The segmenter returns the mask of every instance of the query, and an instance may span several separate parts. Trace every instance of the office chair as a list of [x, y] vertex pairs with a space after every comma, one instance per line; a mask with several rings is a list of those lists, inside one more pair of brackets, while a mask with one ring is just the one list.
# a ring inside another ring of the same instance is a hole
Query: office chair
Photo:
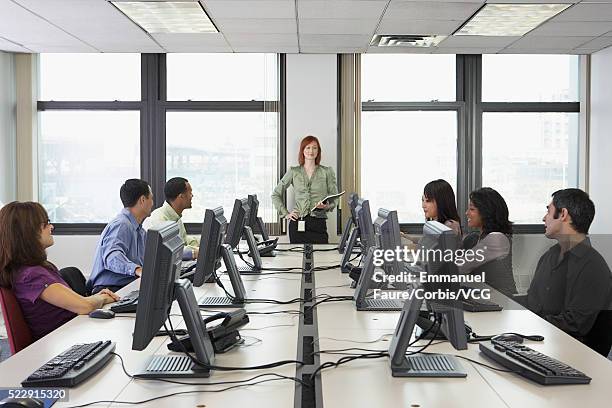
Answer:
[[18, 352], [25, 348], [33, 342], [31, 331], [24, 318], [19, 303], [11, 290], [0, 286], [0, 302], [8, 336], [11, 351], [12, 355]]
[[584, 343], [593, 350], [605, 357], [607, 357], [612, 347], [612, 310], [601, 310], [598, 315], [596, 320], [588, 334], [584, 338]]
[[89, 292], [86, 287], [86, 282], [85, 278], [82, 273], [78, 268], [74, 267], [66, 267], [58, 271], [60, 275], [72, 290], [82, 296], [88, 296]]

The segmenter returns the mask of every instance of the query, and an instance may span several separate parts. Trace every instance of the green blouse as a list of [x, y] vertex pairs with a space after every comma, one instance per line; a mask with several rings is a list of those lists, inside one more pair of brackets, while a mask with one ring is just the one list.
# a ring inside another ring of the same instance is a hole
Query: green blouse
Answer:
[[[280, 181], [274, 190], [271, 197], [273, 203], [281, 217], [285, 217], [289, 212], [283, 202], [283, 194], [291, 184], [293, 185], [295, 196], [295, 208], [298, 212], [300, 217], [308, 215], [319, 218], [328, 218], [324, 210], [318, 209], [310, 213], [311, 209], [320, 201], [329, 195], [337, 193], [336, 177], [332, 168], [320, 165], [318, 165], [310, 179], [302, 166], [295, 166], [290, 168]], [[327, 211], [331, 211], [337, 205], [333, 199]]]

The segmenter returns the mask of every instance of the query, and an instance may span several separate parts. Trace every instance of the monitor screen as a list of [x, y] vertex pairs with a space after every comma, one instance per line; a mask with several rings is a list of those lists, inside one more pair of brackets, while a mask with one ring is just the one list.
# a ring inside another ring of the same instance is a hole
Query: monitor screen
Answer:
[[210, 281], [209, 277], [211, 277], [220, 264], [221, 253], [220, 250], [227, 227], [227, 222], [221, 206], [214, 209], [206, 209], [201, 233], [200, 246], [193, 282], [194, 286], [198, 287], [207, 281]]
[[357, 221], [357, 225], [360, 231], [361, 246], [362, 252], [365, 256], [369, 247], [376, 245], [371, 214], [368, 200], [362, 198], [358, 200], [356, 209]]
[[230, 222], [227, 228], [225, 243], [229, 244], [233, 248], [237, 248], [243, 233], [249, 211], [248, 202], [248, 198], [244, 198], [235, 200], [231, 217]]
[[249, 210], [247, 218], [248, 220], [246, 224], [248, 226], [250, 226], [254, 234], [258, 232], [258, 224], [257, 220], [258, 214], [259, 202], [256, 195], [248, 195], [248, 204]]
[[167, 319], [174, 297], [174, 284], [179, 275], [182, 261], [183, 242], [179, 235], [179, 228], [176, 222], [167, 222], [148, 230], [145, 248], [145, 256], [140, 285], [132, 349], [137, 350], [144, 350]]
[[[374, 226], [376, 245], [379, 249], [396, 251], [397, 248], [401, 247], [400, 232], [397, 211], [391, 211], [381, 208], [378, 212], [378, 216], [374, 222]], [[392, 262], [384, 261], [383, 268], [387, 275], [399, 275], [401, 272], [401, 263], [397, 256], [394, 256]]]

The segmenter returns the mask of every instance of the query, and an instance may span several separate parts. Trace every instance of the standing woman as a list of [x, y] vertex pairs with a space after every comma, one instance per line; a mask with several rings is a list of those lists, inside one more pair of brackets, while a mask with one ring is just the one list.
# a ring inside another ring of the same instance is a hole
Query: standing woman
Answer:
[[446, 181], [442, 179], [438, 179], [425, 184], [422, 200], [422, 206], [426, 220], [432, 220], [437, 221], [449, 227], [459, 236], [461, 236], [461, 231], [460, 218], [457, 211], [454, 192], [450, 184]]
[[0, 286], [11, 289], [21, 308], [23, 316], [31, 331], [34, 340], [41, 338], [73, 318], [78, 314], [86, 314], [106, 304], [118, 300], [118, 296], [109, 290], [104, 289], [95, 295], [84, 297], [73, 291], [60, 275], [56, 266], [47, 260], [46, 248], [54, 244], [52, 233], [54, 227], [49, 221], [46, 210], [37, 202], [11, 202], [0, 209]]
[[[332, 168], [320, 165], [321, 157], [321, 148], [317, 138], [309, 135], [301, 141], [298, 158], [299, 166], [290, 167], [274, 190], [272, 196], [272, 201], [281, 216], [289, 220], [289, 235], [291, 243], [328, 243], [328, 236], [326, 226], [327, 213], [335, 209], [335, 202], [327, 203], [321, 203], [326, 196], [337, 193], [336, 177]], [[283, 194], [290, 185], [293, 185], [295, 196], [295, 206], [290, 213], [284, 205], [282, 198]]]
[[507, 296], [511, 296], [517, 293], [513, 275], [511, 246], [512, 224], [508, 219], [509, 215], [507, 204], [501, 195], [495, 189], [484, 187], [470, 193], [468, 208], [466, 212], [468, 227], [478, 229], [476, 233], [468, 234], [463, 241], [463, 249], [472, 249], [481, 255], [476, 257], [473, 261], [465, 263], [458, 267], [460, 273], [477, 273], [485, 272], [485, 282]]

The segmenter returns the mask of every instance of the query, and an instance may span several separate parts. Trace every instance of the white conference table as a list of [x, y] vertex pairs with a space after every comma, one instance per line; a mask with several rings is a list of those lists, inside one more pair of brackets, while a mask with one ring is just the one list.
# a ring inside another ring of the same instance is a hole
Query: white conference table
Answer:
[[[593, 377], [592, 384], [544, 387], [511, 373], [500, 373], [460, 359], [468, 374], [467, 378], [395, 378], [391, 376], [388, 358], [353, 361], [338, 368], [323, 370], [320, 390], [324, 407], [393, 407], [397, 406], [416, 407], [595, 407], [610, 406], [608, 396], [612, 379], [612, 363], [542, 319], [499, 294], [494, 294], [494, 299], [507, 307], [501, 312], [465, 313], [466, 322], [480, 335], [494, 334], [511, 331], [545, 336], [545, 342], [525, 342], [531, 347], [569, 364]], [[191, 393], [141, 404], [148, 407], [187, 406], [226, 407], [230, 406], [269, 407], [293, 407], [296, 394], [296, 384], [288, 379], [216, 393], [196, 393], [203, 390], [224, 388], [225, 386], [179, 385], [157, 381], [133, 380], [124, 374], [118, 359], [114, 358], [97, 374], [77, 387], [69, 389], [70, 401], [55, 404], [59, 407], [76, 405], [99, 400], [138, 401], [173, 393], [187, 391]], [[141, 368], [152, 354], [167, 354], [168, 337], [155, 337], [144, 352], [130, 350], [134, 320], [133, 315], [107, 320], [91, 319], [86, 316], [79, 316], [57, 330], [0, 364], [0, 387], [15, 387], [35, 369], [74, 343], [109, 339], [117, 343], [116, 352], [124, 358], [128, 372], [132, 373]], [[386, 350], [400, 312], [356, 312], [353, 302], [322, 303], [316, 307], [319, 350], [330, 350], [351, 347]], [[247, 344], [253, 343], [257, 337], [261, 342], [216, 356], [215, 364], [226, 366], [247, 366], [297, 358], [299, 316], [286, 314], [264, 315], [251, 314], [249, 324], [240, 330]], [[297, 274], [242, 276], [249, 297], [282, 300], [300, 297], [301, 275]], [[316, 294], [352, 295], [354, 290], [349, 288], [350, 279], [338, 269], [315, 272]], [[243, 380], [262, 373], [273, 372], [292, 377], [296, 375], [296, 366], [292, 364], [269, 370], [229, 372], [213, 371], [211, 378], [185, 381], [202, 383]], [[426, 351], [460, 355], [491, 365], [497, 365], [481, 355], [476, 344], [469, 345], [468, 350], [456, 351], [446, 342], [436, 342]], [[263, 258], [264, 266], [285, 267], [298, 267], [302, 265], [302, 253], [280, 253], [276, 258]], [[314, 267], [338, 264], [341, 258], [340, 254], [333, 252], [314, 252]], [[282, 305], [246, 304], [247, 312], [264, 311], [299, 310], [299, 304]], [[221, 295], [222, 291], [212, 283], [194, 289], [196, 297]], [[170, 315], [175, 328], [185, 327], [176, 302]], [[340, 355], [320, 354], [321, 362], [338, 360]], [[138, 287], [137, 281], [122, 290], [125, 294]], [[118, 403], [95, 404], [95, 406], [125, 406]], [[231, 288], [225, 274], [221, 279]], [[202, 315], [213, 314], [206, 309]]]
[[[610, 406], [610, 386], [612, 382], [612, 362], [592, 350], [546, 321], [496, 291], [491, 299], [506, 307], [501, 312], [465, 313], [465, 320], [479, 336], [509, 332], [544, 335], [544, 342], [524, 341], [527, 346], [564, 362], [589, 375], [593, 380], [587, 385], [542, 386], [513, 373], [497, 372], [462, 359], [459, 360], [469, 375], [465, 378], [392, 378], [388, 358], [354, 361], [336, 368], [323, 371], [322, 378], [323, 403], [325, 407], [353, 406], [464, 407], [605, 407]], [[355, 347], [377, 350], [388, 350], [390, 335], [394, 332], [400, 312], [357, 312], [353, 302], [322, 303], [317, 307], [319, 343], [320, 350], [333, 350]], [[337, 270], [316, 273], [316, 294], [351, 295], [355, 290], [348, 288], [351, 278]], [[490, 365], [503, 368], [482, 355], [477, 344], [469, 344], [467, 350], [457, 351], [447, 342], [436, 342], [425, 351], [459, 355]], [[337, 261], [341, 258], [337, 252], [315, 253], [315, 265]], [[321, 354], [321, 362], [339, 360], [340, 355]], [[416, 345], [425, 345], [424, 340]]]
[[[170, 354], [166, 347], [169, 337], [155, 337], [144, 351], [131, 350], [135, 314], [118, 314], [114, 319], [93, 319], [86, 316], [79, 316], [0, 364], [0, 387], [19, 387], [21, 381], [46, 362], [74, 344], [108, 339], [117, 343], [115, 352], [123, 357], [127, 371], [132, 374], [143, 367], [152, 354]], [[239, 347], [225, 354], [216, 354], [215, 364], [221, 366], [253, 366], [281, 360], [295, 360], [299, 325], [299, 315], [276, 314], [272, 315], [249, 315], [251, 321], [239, 331], [247, 344], [255, 342], [255, 337], [261, 341], [247, 347]], [[156, 381], [131, 379], [124, 374], [119, 358], [113, 358], [104, 368], [79, 386], [69, 389], [69, 401], [55, 403], [57, 407], [77, 405], [100, 400], [137, 401], [177, 392], [222, 388], [226, 386], [184, 386]], [[201, 404], [210, 407], [227, 406], [228, 400], [253, 406], [282, 407], [293, 405], [296, 383], [287, 379], [218, 393], [194, 393], [150, 402], [140, 406], [193, 406]], [[282, 275], [242, 276], [249, 297], [268, 298], [282, 300], [300, 297], [301, 275]], [[262, 373], [272, 372], [295, 377], [296, 364], [289, 365], [269, 370], [228, 372], [214, 371], [209, 378], [182, 380], [202, 383], [243, 380]], [[275, 258], [262, 258], [264, 267], [302, 267], [302, 253], [281, 252]], [[253, 311], [299, 310], [299, 304], [282, 305], [266, 304], [247, 304], [245, 310]], [[213, 284], [206, 284], [199, 288], [193, 288], [196, 298], [224, 295], [222, 290]], [[178, 303], [174, 302], [170, 317], [175, 328], [185, 328]], [[139, 288], [140, 279], [117, 292], [124, 295]], [[232, 289], [226, 274], [220, 278], [227, 283], [225, 288]], [[93, 406], [125, 406], [106, 403]], [[202, 311], [203, 316], [212, 315], [210, 311]], [[234, 310], [225, 308], [215, 310], [222, 311]], [[237, 257], [236, 261], [240, 266], [241, 262]]]

